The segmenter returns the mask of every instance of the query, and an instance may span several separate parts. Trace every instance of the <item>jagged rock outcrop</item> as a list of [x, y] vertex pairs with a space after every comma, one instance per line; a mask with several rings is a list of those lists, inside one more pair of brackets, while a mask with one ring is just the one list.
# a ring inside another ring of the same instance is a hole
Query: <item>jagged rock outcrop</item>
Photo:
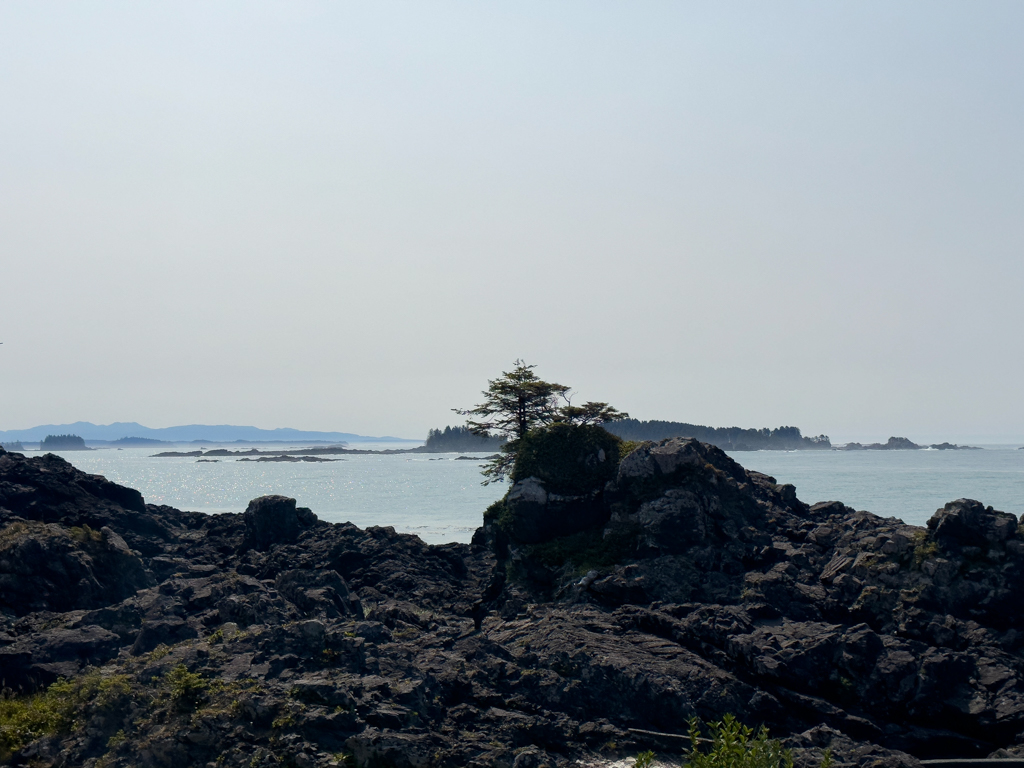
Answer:
[[21, 520], [8, 523], [0, 532], [0, 607], [17, 615], [44, 610], [60, 612], [81, 608], [96, 608], [125, 598], [152, 582], [138, 556], [130, 550], [121, 537], [106, 525], [96, 531], [87, 526], [68, 528], [60, 525]]
[[294, 764], [316, 766], [384, 764], [398, 768], [456, 764], [510, 768], [600, 761], [641, 749], [678, 750], [690, 715], [712, 720], [729, 713], [787, 739], [801, 765], [816, 764], [824, 747], [832, 747], [839, 765], [916, 766], [918, 756], [982, 756], [996, 749], [1019, 750], [1024, 729], [1023, 540], [1014, 517], [965, 499], [950, 503], [923, 529], [830, 503], [806, 506], [791, 487], [744, 469], [716, 448], [687, 439], [642, 445], [620, 461], [607, 451], [601, 486], [571, 495], [580, 515], [567, 527], [537, 525], [570, 498], [525, 479], [488, 516], [473, 545], [430, 546], [390, 529], [327, 524], [281, 496], [254, 500], [246, 514], [201, 515], [145, 504], [138, 494], [84, 474], [57, 458], [0, 453], [0, 675], [11, 689], [29, 691], [66, 677], [75, 715], [53, 719], [48, 732], [0, 739], [0, 760], [11, 764], [141, 766]]
[[244, 514], [245, 534], [243, 546], [264, 551], [277, 544], [286, 544], [296, 542], [302, 528], [311, 526], [317, 520], [311, 511], [305, 508], [297, 508], [295, 499], [277, 495], [268, 495], [251, 500]]

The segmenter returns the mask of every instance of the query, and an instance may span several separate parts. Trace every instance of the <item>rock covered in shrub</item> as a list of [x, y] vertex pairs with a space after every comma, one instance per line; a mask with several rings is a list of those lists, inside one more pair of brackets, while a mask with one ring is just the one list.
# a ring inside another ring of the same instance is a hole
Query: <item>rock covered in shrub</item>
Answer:
[[569, 535], [604, 524], [608, 519], [608, 510], [600, 499], [605, 486], [615, 475], [620, 457], [621, 439], [596, 426], [555, 423], [529, 432], [519, 443], [511, 478], [513, 483], [508, 494], [485, 518], [484, 541], [499, 537], [521, 544], [534, 544]]
[[615, 477], [622, 440], [599, 426], [591, 425], [574, 425], [563, 422], [533, 429], [519, 441], [516, 451], [516, 459], [511, 479], [516, 482], [533, 476], [543, 483], [548, 492], [566, 496], [591, 494], [602, 489], [606, 482]]

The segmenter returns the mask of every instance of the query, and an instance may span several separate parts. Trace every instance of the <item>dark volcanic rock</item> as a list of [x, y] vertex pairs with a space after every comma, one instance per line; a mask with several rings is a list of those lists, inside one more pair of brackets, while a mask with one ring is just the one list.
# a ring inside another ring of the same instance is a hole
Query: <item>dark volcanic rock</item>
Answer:
[[307, 508], [297, 509], [295, 499], [277, 495], [268, 495], [252, 500], [244, 512], [245, 530], [244, 546], [262, 550], [266, 550], [275, 545], [292, 543], [296, 541], [302, 528], [312, 525], [317, 520]]
[[280, 573], [276, 578], [275, 585], [278, 591], [306, 615], [316, 615], [334, 619], [343, 616], [362, 616], [362, 608], [358, 598], [350, 589], [342, 577], [335, 570], [318, 569], [314, 570], [291, 570]]
[[127, 546], [122, 538], [106, 525], [97, 532], [87, 526], [67, 528], [56, 524], [47, 524], [31, 521], [13, 521], [0, 531], [0, 606], [18, 615], [41, 610], [64, 611], [80, 608], [94, 608], [118, 601], [151, 583], [142, 562]]
[[59, 677], [74, 677], [86, 664], [101, 664], [116, 656], [123, 644], [119, 636], [101, 627], [93, 625], [73, 629], [63, 628], [27, 636], [0, 651], [0, 686], [16, 690], [54, 682]]
[[567, 496], [549, 493], [538, 478], [530, 477], [514, 483], [505, 501], [512, 518], [512, 535], [521, 543], [537, 543], [578, 532], [606, 522], [609, 514], [590, 494]]
[[601, 486], [568, 496], [550, 493], [542, 480], [522, 481], [474, 539], [481, 545], [432, 546], [388, 528], [328, 525], [283, 496], [256, 499], [244, 514], [206, 515], [147, 505], [133, 492], [80, 472], [58, 458], [0, 454], [0, 676], [7, 687], [26, 690], [69, 677], [79, 704], [74, 719], [0, 757], [11, 764], [141, 766], [286, 764], [327, 768], [346, 754], [360, 766], [500, 766], [504, 768], [601, 764], [650, 747], [665, 755], [685, 748], [686, 718], [717, 719], [730, 712], [753, 727], [763, 723], [795, 749], [798, 765], [814, 766], [830, 746], [840, 766], [916, 766], [916, 757], [983, 756], [999, 748], [1015, 754], [1024, 731], [1024, 542], [1013, 517], [966, 499], [950, 503], [923, 529], [829, 502], [807, 507], [786, 484], [744, 469], [717, 449], [690, 439], [643, 445], [614, 466], [601, 466]]

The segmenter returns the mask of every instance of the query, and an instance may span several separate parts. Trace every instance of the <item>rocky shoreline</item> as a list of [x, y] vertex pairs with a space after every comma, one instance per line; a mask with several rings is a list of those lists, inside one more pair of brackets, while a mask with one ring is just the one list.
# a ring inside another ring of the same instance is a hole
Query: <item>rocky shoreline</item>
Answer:
[[[557, 478], [524, 478], [489, 511], [472, 544], [429, 545], [391, 529], [326, 523], [284, 496], [255, 499], [244, 514], [207, 515], [147, 504], [138, 492], [79, 471], [58, 457], [0, 452], [0, 675], [8, 694], [0, 712], [0, 763], [39, 766], [392, 766], [396, 768], [464, 765], [512, 768], [610, 763], [649, 748], [667, 760], [685, 749], [686, 718], [718, 719], [730, 712], [749, 725], [765, 724], [794, 749], [798, 765], [815, 765], [828, 747], [839, 765], [916, 766], [923, 758], [1020, 754], [1024, 717], [1024, 537], [1015, 517], [966, 499], [949, 503], [922, 528], [852, 510], [837, 502], [806, 506], [791, 487], [744, 469], [718, 449], [692, 439], [645, 443], [620, 460], [604, 451], [579, 458], [596, 479], [590, 488], [561, 489]], [[10, 712], [50, 711], [42, 726]]]
[[946, 442], [928, 445], [919, 445], [904, 437], [894, 437], [889, 438], [886, 443], [878, 443], [864, 444], [852, 442], [837, 446], [833, 449], [847, 451], [872, 450], [890, 451], [895, 450], [968, 450], [984, 450], [980, 447], [954, 444]]

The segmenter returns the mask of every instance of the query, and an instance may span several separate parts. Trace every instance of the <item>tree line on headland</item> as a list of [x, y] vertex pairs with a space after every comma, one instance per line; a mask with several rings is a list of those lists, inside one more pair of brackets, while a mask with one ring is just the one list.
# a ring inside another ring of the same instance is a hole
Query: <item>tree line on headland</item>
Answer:
[[717, 428], [671, 421], [624, 419], [605, 425], [605, 429], [623, 439], [639, 441], [646, 440], [655, 441], [673, 437], [689, 437], [714, 445], [724, 450], [738, 451], [771, 450], [830, 449], [832, 445], [827, 435], [804, 437], [798, 427], [782, 426], [775, 429], [763, 428], [759, 429], [732, 427]]
[[798, 427], [784, 426], [772, 429], [717, 428], [672, 421], [640, 421], [601, 402], [588, 402], [580, 406], [572, 405], [572, 390], [564, 385], [542, 381], [532, 373], [533, 366], [517, 360], [514, 369], [489, 383], [485, 402], [469, 410], [454, 409], [459, 415], [470, 416], [465, 427], [449, 427], [430, 430], [423, 451], [430, 452], [488, 450], [498, 449], [508, 455], [516, 450], [505, 443], [521, 440], [531, 426], [557, 424], [599, 424], [610, 433], [625, 441], [656, 441], [674, 437], [694, 438], [731, 451], [823, 449], [833, 448], [828, 436], [804, 437]]
[[484, 436], [473, 433], [468, 427], [456, 426], [447, 426], [443, 429], [430, 429], [424, 446], [424, 452], [436, 452], [440, 453], [451, 452], [484, 451], [494, 451], [499, 449], [504, 442], [503, 438], [499, 436]]
[[[638, 441], [648, 440], [655, 441], [673, 437], [691, 437], [729, 451], [829, 449], [833, 447], [828, 436], [804, 437], [799, 428], [785, 426], [774, 429], [748, 429], [736, 427], [717, 428], [680, 422], [655, 420], [645, 421], [629, 418], [604, 424], [606, 430], [625, 440]], [[497, 436], [485, 437], [475, 434], [469, 428], [448, 426], [443, 429], [430, 429], [424, 448], [425, 452], [450, 452], [496, 450], [504, 443], [503, 439]]]

